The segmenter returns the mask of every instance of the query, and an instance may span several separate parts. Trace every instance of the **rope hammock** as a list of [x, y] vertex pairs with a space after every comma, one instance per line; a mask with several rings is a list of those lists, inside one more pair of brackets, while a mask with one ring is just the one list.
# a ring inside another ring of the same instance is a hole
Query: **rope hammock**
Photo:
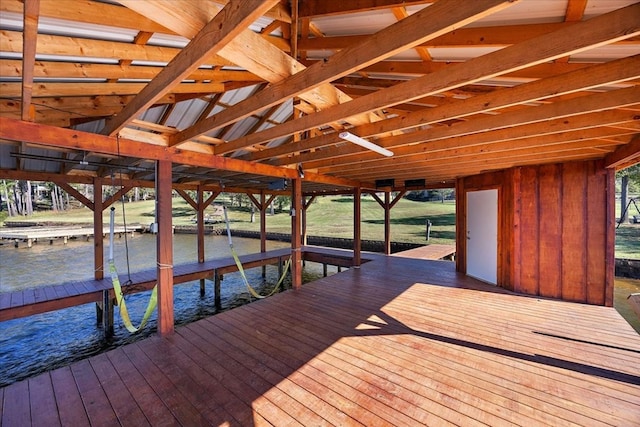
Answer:
[[[114, 243], [114, 236], [115, 208], [111, 206], [110, 217], [109, 252], [109, 257], [108, 261], [112, 284], [123, 324], [130, 333], [136, 333], [144, 328], [157, 305], [157, 284], [152, 290], [150, 299], [140, 325], [136, 327], [132, 324], [123, 294], [121, 285], [115, 265], [113, 253]], [[125, 224], [125, 234], [126, 232], [126, 222]]]
[[229, 245], [232, 256], [240, 273], [245, 285], [252, 296], [258, 299], [262, 299], [271, 296], [277, 292], [283, 282], [291, 263], [291, 258], [288, 259], [285, 264], [282, 275], [277, 283], [268, 295], [260, 295], [249, 283], [241, 262], [235, 250], [233, 245], [226, 206], [223, 206], [224, 215]]

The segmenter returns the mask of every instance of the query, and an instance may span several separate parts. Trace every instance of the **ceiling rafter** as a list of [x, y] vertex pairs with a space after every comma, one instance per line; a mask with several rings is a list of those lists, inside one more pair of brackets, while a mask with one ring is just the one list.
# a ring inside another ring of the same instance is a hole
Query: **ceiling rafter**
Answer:
[[[389, 57], [398, 52], [412, 47], [424, 40], [438, 36], [458, 26], [467, 24], [509, 6], [510, 3], [500, 0], [477, 0], [462, 7], [454, 0], [440, 0], [435, 6], [428, 8], [384, 29], [361, 42], [337, 53], [322, 63], [318, 63], [272, 86], [257, 96], [238, 104], [233, 108], [210, 118], [205, 122], [198, 126], [182, 132], [175, 137], [174, 144], [247, 116], [252, 113], [269, 107], [287, 97], [298, 96], [303, 97], [306, 89], [320, 86], [373, 63]], [[220, 154], [254, 145], [236, 142], [225, 146]], [[376, 110], [372, 109], [338, 117], [325, 123], [333, 122], [360, 114]], [[435, 20], [434, 17], [445, 15], [446, 19]], [[340, 105], [351, 104], [348, 102]]]
[[[0, 171], [5, 177], [9, 170], [61, 172], [77, 178], [107, 176], [111, 165], [130, 163], [126, 174], [140, 182], [153, 179], [153, 159], [160, 154], [172, 157], [175, 184], [184, 189], [210, 183], [244, 191], [266, 191], [274, 176], [293, 178], [300, 163], [304, 170], [303, 193], [337, 194], [362, 181], [366, 187], [379, 178], [395, 178], [397, 188], [406, 179], [426, 179], [426, 186], [452, 186], [457, 177], [514, 166], [591, 159], [607, 159], [609, 168], [621, 168], [639, 160], [637, 136], [640, 132], [640, 44], [638, 2], [633, 0], [520, 0], [504, 11], [402, 47], [400, 38], [420, 37], [396, 31], [418, 14], [434, 14], [428, 24], [450, 20], [446, 0], [413, 2], [386, 0], [357, 0], [346, 2], [298, 2], [302, 11], [316, 8], [310, 16], [287, 10], [291, 2], [280, 0], [215, 53], [188, 63], [202, 65], [175, 82], [171, 91], [140, 111], [145, 120], [133, 119], [120, 131], [120, 144], [126, 144], [125, 158], [92, 148], [88, 137], [102, 128], [106, 119], [122, 112], [172, 62], [224, 6], [240, 5], [240, 0], [121, 0], [129, 7], [99, 0], [40, 0], [38, 33], [25, 15], [23, 0], [0, 1], [0, 117], [43, 126], [19, 128], [28, 136], [18, 141], [10, 130], [0, 129]], [[384, 158], [339, 139], [337, 134], [345, 129], [396, 152], [392, 158]], [[197, 122], [201, 127], [214, 116], [229, 122], [197, 137], [176, 143]], [[62, 126], [86, 130], [79, 142], [54, 140], [79, 137], [61, 131]], [[395, 40], [399, 49], [389, 56], [379, 54]], [[331, 63], [343, 54], [345, 74]], [[386, 31], [392, 42], [371, 42]], [[303, 92], [296, 99], [276, 87]], [[254, 90], [262, 84], [270, 86], [257, 95]], [[32, 131], [48, 142], [32, 140]], [[247, 105], [256, 110], [242, 118]], [[109, 148], [113, 140], [97, 138]]]
[[210, 56], [216, 53], [229, 43], [251, 23], [274, 5], [278, 0], [248, 0], [239, 4], [234, 1], [229, 2], [208, 24], [204, 26], [185, 48], [179, 52], [176, 56], [138, 95], [124, 110], [108, 122], [101, 133], [111, 135], [115, 134], [129, 121], [165, 94], [170, 92], [172, 87], [179, 83], [187, 76], [196, 69]]
[[402, 7], [418, 5], [426, 5], [434, 3], [437, 0], [362, 0], [340, 1], [323, 1], [301, 0], [299, 13], [301, 17], [313, 17], [335, 15], [384, 9], [388, 9], [396, 7]]
[[[261, 36], [248, 30], [240, 33], [230, 44], [218, 52], [222, 56], [271, 83], [276, 83], [306, 67], [267, 41]], [[183, 28], [181, 35], [188, 38], [193, 38], [195, 30], [205, 25], [208, 16], [206, 11], [200, 11], [200, 14], [193, 13], [188, 15], [171, 7], [172, 16], [167, 16], [157, 2], [144, 3], [137, 1], [126, 2], [128, 6], [154, 16], [166, 26]], [[340, 102], [346, 102], [351, 98], [327, 83], [306, 93], [305, 99], [320, 108], [326, 108]], [[377, 118], [370, 114], [365, 114], [354, 120], [355, 124], [366, 123]], [[193, 3], [189, 5], [193, 8], [199, 7], [199, 3]], [[189, 24], [189, 28], [184, 28], [185, 21]]]
[[[493, 131], [514, 126], [521, 126], [540, 122], [549, 124], [548, 128], [552, 129], [551, 123], [559, 120], [564, 123], [570, 122], [567, 118], [574, 116], [587, 115], [592, 112], [596, 112], [630, 106], [635, 104], [640, 105], [640, 87], [634, 86], [629, 88], [608, 92], [589, 95], [528, 109], [520, 110], [510, 113], [488, 116], [470, 121], [464, 121], [436, 128], [428, 128], [385, 138], [374, 140], [377, 144], [385, 148], [394, 150], [395, 155], [400, 155], [399, 147], [406, 146], [411, 150], [416, 148], [413, 144], [461, 136], [469, 136], [489, 130]], [[334, 156], [339, 152], [343, 155], [358, 155], [360, 162], [376, 156], [370, 153], [362, 154], [359, 146], [347, 145], [335, 151]], [[305, 162], [309, 155], [300, 155], [274, 162], [281, 165], [291, 162]], [[599, 123], [603, 118], [596, 117], [595, 123]]]
[[537, 64], [618, 40], [640, 35], [640, 4], [635, 4], [575, 25], [494, 52], [419, 78], [371, 94], [337, 106], [329, 110], [321, 111], [239, 139], [231, 143], [235, 149], [250, 146], [323, 125], [356, 114], [388, 107], [424, 96], [431, 95]]

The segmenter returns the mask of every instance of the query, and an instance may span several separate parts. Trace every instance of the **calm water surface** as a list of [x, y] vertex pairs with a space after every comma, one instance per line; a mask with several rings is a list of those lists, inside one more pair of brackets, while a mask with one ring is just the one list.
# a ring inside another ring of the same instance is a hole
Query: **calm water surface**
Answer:
[[[154, 334], [158, 325], [155, 312], [144, 331], [134, 335], [129, 334], [122, 324], [116, 309], [114, 337], [105, 341], [102, 329], [96, 326], [95, 303], [80, 306], [0, 323], [0, 387], [5, 385], [104, 351]], [[70, 241], [68, 245], [40, 243], [28, 249], [24, 243], [17, 250], [10, 242], [0, 246], [0, 292], [4, 292], [93, 278], [93, 242]], [[127, 279], [127, 245], [128, 249], [129, 268], [131, 272], [154, 268], [156, 263], [156, 236], [144, 234], [126, 238], [115, 239], [114, 255], [121, 282]], [[205, 298], [200, 298], [199, 281], [177, 285], [174, 289], [175, 320], [178, 325], [216, 314], [212, 282], [207, 281]], [[250, 301], [250, 297], [238, 273], [225, 275], [221, 288], [222, 310], [232, 308]], [[174, 265], [197, 261], [196, 235], [174, 235]], [[227, 236], [207, 236], [205, 240], [205, 252], [207, 259], [230, 257]], [[247, 270], [248, 281], [255, 287], [264, 286], [267, 292], [279, 279], [277, 267], [268, 265], [266, 278], [262, 279], [261, 268]], [[149, 298], [149, 291], [128, 296], [127, 303], [133, 322], [141, 318]], [[260, 252], [260, 240], [233, 238], [234, 246], [239, 255]], [[302, 277], [306, 283], [322, 276], [322, 265], [307, 263]], [[267, 242], [267, 250], [288, 247], [285, 242]], [[105, 264], [108, 254], [108, 238], [105, 242]], [[291, 284], [287, 277], [285, 285]]]

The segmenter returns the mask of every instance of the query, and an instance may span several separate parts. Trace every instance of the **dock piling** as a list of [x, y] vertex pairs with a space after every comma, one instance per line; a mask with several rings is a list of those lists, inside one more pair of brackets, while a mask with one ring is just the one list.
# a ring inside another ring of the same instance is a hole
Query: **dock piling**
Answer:
[[114, 307], [113, 300], [110, 295], [110, 290], [103, 290], [102, 307], [102, 325], [104, 332], [105, 338], [109, 338], [113, 336], [114, 332]]
[[215, 270], [214, 271], [214, 300], [215, 308], [218, 310], [222, 309], [221, 308], [221, 285], [222, 275], [217, 272], [219, 271]]

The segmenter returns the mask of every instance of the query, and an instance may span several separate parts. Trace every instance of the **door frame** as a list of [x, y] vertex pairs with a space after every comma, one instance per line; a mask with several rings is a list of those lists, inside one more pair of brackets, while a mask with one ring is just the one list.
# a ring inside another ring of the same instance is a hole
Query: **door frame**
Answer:
[[494, 189], [498, 189], [498, 218], [497, 231], [498, 235], [497, 254], [497, 286], [502, 287], [509, 288], [509, 272], [504, 271], [505, 261], [505, 256], [503, 248], [509, 243], [503, 240], [509, 235], [507, 227], [511, 227], [514, 225], [504, 217], [505, 208], [504, 189], [503, 182], [497, 179], [486, 180], [481, 183], [472, 183], [464, 179], [458, 179], [456, 183], [456, 214], [457, 218], [456, 223], [456, 270], [461, 273], [467, 274], [466, 268], [467, 266], [466, 253], [467, 247], [466, 243], [467, 213], [467, 192], [472, 191], [477, 191]]
[[[465, 192], [465, 202], [467, 206], [465, 219], [465, 223], [466, 255], [466, 275], [493, 285], [498, 285], [499, 235], [499, 192], [497, 188], [486, 188], [488, 189], [470, 190]], [[476, 217], [475, 212], [473, 215], [473, 225], [481, 231], [474, 234], [481, 239], [491, 240], [485, 249], [487, 250], [491, 249], [493, 253], [490, 259], [492, 269], [484, 269], [482, 265], [484, 257], [476, 252], [484, 252], [482, 243], [472, 245], [475, 250], [473, 258], [480, 261], [477, 265], [474, 265], [474, 269], [477, 274], [470, 274], [469, 270], [470, 264], [470, 231], [469, 226], [471, 217], [470, 202], [471, 195], [483, 193], [489, 198], [482, 200], [478, 200], [482, 203], [478, 205], [481, 211], [480, 214], [486, 213], [491, 216], [483, 221], [483, 217]], [[495, 236], [491, 229], [491, 235], [485, 234], [481, 227], [485, 222], [488, 227], [495, 227]]]

